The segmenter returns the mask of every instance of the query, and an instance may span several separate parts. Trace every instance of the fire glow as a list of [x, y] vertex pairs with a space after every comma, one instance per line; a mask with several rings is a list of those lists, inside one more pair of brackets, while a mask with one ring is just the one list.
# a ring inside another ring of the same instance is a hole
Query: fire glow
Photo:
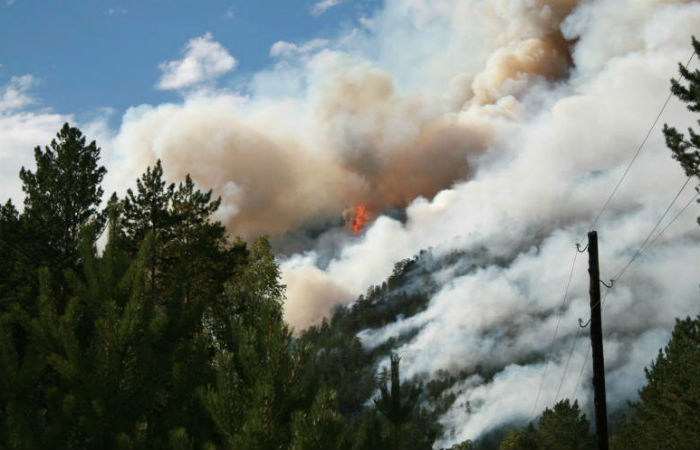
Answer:
[[369, 216], [367, 210], [367, 206], [362, 204], [353, 207], [353, 214], [349, 223], [350, 228], [352, 229], [355, 235], [359, 234], [359, 233], [363, 228], [369, 220]]

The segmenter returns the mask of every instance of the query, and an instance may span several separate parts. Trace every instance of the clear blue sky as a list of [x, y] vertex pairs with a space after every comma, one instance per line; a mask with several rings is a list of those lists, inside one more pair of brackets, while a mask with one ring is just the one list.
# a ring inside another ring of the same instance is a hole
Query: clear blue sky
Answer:
[[278, 41], [302, 42], [310, 39], [336, 35], [339, 28], [349, 25], [361, 15], [370, 13], [376, 2], [365, 0], [327, 1], [331, 6], [319, 15], [310, 13], [319, 0], [256, 0], [252, 1], [208, 0], [132, 0], [128, 1], [76, 0], [54, 1], [0, 0], [0, 86], [7, 84], [12, 77], [30, 74], [37, 82], [30, 91], [40, 107], [49, 107], [55, 112], [74, 115], [78, 118], [94, 113], [98, 108], [109, 107], [115, 110], [114, 118], [118, 120], [124, 110], [130, 106], [146, 103], [153, 104], [178, 100], [177, 91], [156, 89], [161, 73], [158, 67], [161, 62], [181, 59], [183, 48], [190, 39], [209, 33], [238, 61], [235, 70], [227, 72], [219, 80], [219, 84], [232, 83], [274, 63], [269, 56], [270, 45]]

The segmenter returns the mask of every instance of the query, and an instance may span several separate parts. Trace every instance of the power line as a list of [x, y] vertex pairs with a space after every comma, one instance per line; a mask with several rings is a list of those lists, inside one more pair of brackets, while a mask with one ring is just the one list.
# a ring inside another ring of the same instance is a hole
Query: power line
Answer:
[[617, 271], [615, 276], [610, 279], [612, 285], [605, 287], [612, 288], [615, 283], [617, 283], [622, 276], [633, 262], [662, 235], [680, 216], [689, 206], [695, 198], [697, 198], [700, 193], [694, 195], [663, 229], [656, 234], [652, 240], [651, 237], [673, 206], [693, 176], [689, 176], [674, 197], [668, 205], [663, 213], [649, 233], [630, 259], [621, 270]]
[[[652, 240], [647, 247], [647, 248], [654, 244], [655, 242], [680, 216], [690, 205], [690, 204], [700, 196], [700, 191], [690, 198], [684, 206], [673, 218]], [[647, 249], [645, 248], [643, 251]]]
[[[670, 92], [669, 93], [660, 110], [656, 117], [636, 151], [633, 157], [628, 164], [621, 177], [604, 203], [602, 207], [590, 225], [588, 229], [592, 230], [597, 223], [603, 213], [607, 208], [610, 202], [623, 182], [647, 141], [656, 125], [661, 117], [671, 98], [674, 93]], [[687, 68], [695, 55], [694, 50], [684, 67]]]
[[540, 382], [536, 398], [530, 416], [530, 421], [533, 420], [537, 409], [537, 405], [540, 397], [547, 371], [552, 352], [556, 339], [561, 320], [568, 296], [570, 286], [579, 250], [575, 251], [575, 252], [561, 304], [559, 308], [559, 313], [553, 337], [545, 359], [545, 367]]
[[[658, 239], [685, 211], [700, 195], [700, 192], [692, 196], [680, 210], [676, 214], [669, 223], [665, 225], [645, 247], [640, 247], [639, 251], [636, 255], [637, 258], [647, 249], [653, 245]], [[589, 346], [575, 385], [575, 389], [571, 399], [576, 397], [582, 375], [587, 364], [591, 349]], [[632, 258], [615, 279], [617, 282], [622, 276], [626, 270], [636, 258]], [[604, 310], [605, 306], [605, 301], [610, 290], [609, 288], [605, 293], [601, 302], [602, 309]]]
[[693, 195], [685, 205], [661, 231], [650, 241], [649, 240], [651, 236], [677, 199], [682, 191], [685, 187], [690, 179], [690, 176], [686, 181], [686, 182], [678, 193], [665, 212], [651, 231], [645, 240], [625, 266], [620, 270], [614, 278], [615, 281], [619, 280], [633, 262], [663, 234], [680, 216], [690, 205], [699, 194]]
[[578, 340], [584, 327], [579, 326], [577, 330], [576, 336], [574, 338], [571, 349], [569, 353], [565, 367], [561, 377], [559, 385], [557, 391], [555, 395], [554, 402], [556, 404], [569, 368], [570, 362], [578, 342]]
[[[612, 199], [622, 184], [658, 122], [666, 108], [673, 94], [670, 91], [661, 108], [637, 149], [634, 155], [626, 167], [622, 175], [588, 228], [589, 230], [594, 228], [598, 221], [609, 205]], [[650, 238], [668, 213], [673, 205], [687, 185], [691, 177], [688, 177], [683, 185], [631, 259], [619, 274], [612, 279], [616, 280], [619, 279], [633, 261], [645, 250]], [[551, 355], [560, 324], [562, 311], [560, 310], [553, 338], [545, 360], [545, 366], [532, 412], [530, 416], [532, 421], [534, 416], [546, 375]], [[570, 351], [567, 360], [555, 397], [555, 403], [558, 398], [565, 379], [576, 344], [583, 328], [579, 326]], [[562, 307], [566, 301], [571, 280], [578, 251], [575, 255], [568, 281], [566, 287]], [[680, 212], [654, 239], [652, 242], [656, 240], [680, 214]], [[695, 56], [695, 52], [692, 52], [685, 66], [687, 68]], [[608, 292], [607, 289], [601, 302], [604, 302]], [[585, 365], [585, 360], [579, 376], [579, 381]], [[683, 210], [689, 206], [687, 204]]]

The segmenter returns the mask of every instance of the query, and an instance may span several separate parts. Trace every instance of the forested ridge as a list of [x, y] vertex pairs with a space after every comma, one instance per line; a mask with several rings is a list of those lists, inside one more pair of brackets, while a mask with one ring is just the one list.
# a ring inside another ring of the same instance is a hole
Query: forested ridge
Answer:
[[[429, 377], [401, 378], [401, 358], [392, 353], [396, 340], [374, 348], [364, 347], [357, 334], [425, 309], [434, 287], [423, 269], [426, 252], [398, 263], [390, 278], [347, 307], [338, 307], [331, 317], [295, 336], [283, 318], [284, 288], [272, 248], [264, 236], [250, 242], [228, 237], [224, 226], [213, 218], [220, 201], [201, 191], [188, 176], [177, 184], [166, 183], [160, 161], [146, 170], [122, 199], [113, 194], [102, 208], [104, 168], [100, 164], [100, 148], [67, 123], [48, 146], [35, 148], [35, 168], [23, 168], [19, 174], [25, 196], [21, 212], [9, 199], [0, 209], [0, 448], [7, 449], [408, 449], [430, 449], [443, 432], [438, 418], [457, 398], [451, 387], [471, 373], [440, 373]], [[670, 343], [650, 360], [639, 396], [613, 423], [612, 448], [687, 449], [700, 448], [700, 316], [677, 320]], [[594, 449], [590, 422], [576, 401], [565, 399], [542, 412], [532, 423], [498, 429], [478, 441], [455, 444], [453, 449]], [[689, 175], [698, 175], [698, 137], [692, 131], [688, 139], [674, 129], [666, 128], [668, 144]], [[698, 103], [700, 74], [687, 73], [691, 86], [674, 85], [675, 93]], [[407, 287], [422, 279], [420, 289]]]

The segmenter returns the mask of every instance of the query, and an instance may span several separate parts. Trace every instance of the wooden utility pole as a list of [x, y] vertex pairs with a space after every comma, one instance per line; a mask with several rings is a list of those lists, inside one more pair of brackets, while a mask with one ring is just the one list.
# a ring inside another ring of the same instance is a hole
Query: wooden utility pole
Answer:
[[590, 308], [591, 312], [590, 329], [592, 347], [594, 398], [598, 450], [608, 450], [608, 436], [605, 379], [602, 333], [601, 316], [600, 283], [597, 232], [591, 230], [588, 235], [589, 270], [590, 280]]

